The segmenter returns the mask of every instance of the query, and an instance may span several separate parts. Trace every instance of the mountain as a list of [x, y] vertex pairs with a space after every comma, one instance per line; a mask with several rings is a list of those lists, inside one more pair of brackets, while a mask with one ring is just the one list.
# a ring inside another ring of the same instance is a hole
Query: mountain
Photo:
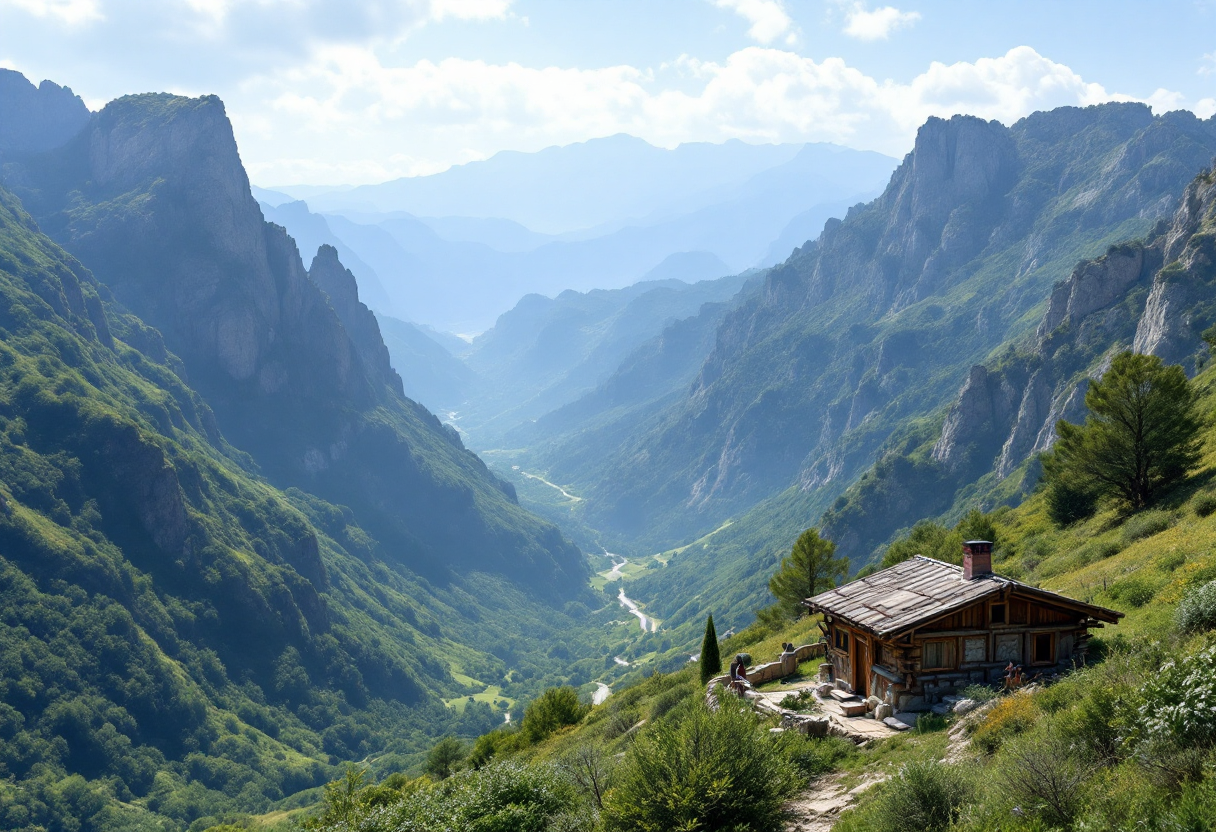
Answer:
[[[147, 95], [117, 99], [95, 116], [79, 136], [64, 147], [9, 166], [7, 179], [44, 228], [93, 270], [125, 305], [164, 334], [168, 347], [182, 358], [193, 384], [213, 407], [225, 436], [255, 457], [262, 470], [280, 487], [297, 487], [351, 507], [364, 525], [398, 560], [439, 577], [461, 567], [512, 573], [537, 590], [560, 593], [582, 587], [584, 570], [579, 553], [551, 527], [539, 525], [516, 505], [511, 488], [495, 478], [430, 412], [399, 395], [400, 382], [363, 349], [362, 355], [327, 298], [305, 271], [294, 243], [280, 227], [265, 223], [250, 189], [220, 100]], [[358, 300], [340, 299], [334, 305], [347, 310]]]
[[655, 428], [631, 439], [597, 470], [555, 457], [546, 461], [552, 480], [572, 484], [585, 499], [585, 522], [652, 546], [675, 545], [711, 530], [792, 485], [829, 502], [874, 461], [882, 445], [951, 398], [968, 371], [995, 347], [1033, 327], [1052, 283], [1080, 257], [1100, 253], [1109, 244], [1146, 231], [1158, 217], [1169, 213], [1184, 185], [1216, 150], [1214, 123], [1183, 112], [1156, 117], [1139, 105], [1108, 105], [1035, 114], [1010, 127], [967, 117], [929, 121], [881, 197], [828, 224], [820, 237], [769, 272], [763, 290], [725, 317], [715, 347], [684, 399], [668, 408]]
[[566, 291], [553, 298], [530, 294], [497, 321], [493, 328], [474, 339], [464, 359], [476, 379], [460, 409], [460, 427], [471, 435], [479, 447], [493, 447], [505, 431], [538, 418], [579, 398], [609, 377], [632, 351], [662, 332], [670, 322], [695, 315], [704, 304], [727, 301], [738, 293], [748, 276], [742, 275], [688, 284], [675, 280], [639, 283], [621, 290]]
[[[322, 212], [328, 230], [366, 264], [386, 290], [390, 306], [376, 308], [445, 330], [466, 333], [482, 331], [527, 293], [554, 296], [562, 291], [623, 288], [641, 280], [675, 277], [691, 282], [740, 272], [762, 261], [778, 262], [793, 246], [774, 259], [771, 252], [778, 235], [810, 229], [794, 246], [815, 235], [826, 220], [878, 192], [895, 163], [887, 157], [827, 145], [753, 146], [731, 141], [723, 145], [685, 145], [668, 152], [625, 136], [533, 154], [514, 154], [439, 174], [343, 192], [335, 200], [392, 186], [464, 201], [458, 205], [406, 200], [359, 208], [335, 206], [314, 195], [308, 210]], [[548, 188], [554, 191], [546, 210], [570, 200], [581, 203], [603, 196], [587, 210], [626, 205], [594, 226], [558, 234], [539, 234], [511, 212], [512, 199], [538, 201]], [[295, 206], [265, 209], [301, 240], [317, 239], [313, 227], [320, 221]], [[429, 211], [468, 211], [469, 215], [426, 216]], [[492, 209], [505, 212], [497, 217], [483, 214]]]
[[23, 153], [53, 148], [64, 144], [81, 130], [91, 115], [83, 101], [69, 89], [45, 79], [37, 88], [17, 71], [0, 68], [0, 98], [4, 103], [6, 117], [0, 124], [0, 162], [7, 153]]
[[[444, 413], [464, 402], [473, 383], [474, 373], [461, 359], [453, 355], [450, 348], [437, 340], [438, 334], [412, 323], [381, 315], [380, 321], [384, 342], [390, 355], [392, 365], [401, 374], [405, 395], [437, 413]], [[467, 349], [467, 343], [458, 340], [459, 345]]]
[[259, 205], [265, 219], [287, 229], [302, 254], [315, 253], [323, 246], [332, 246], [341, 260], [357, 277], [362, 296], [372, 309], [387, 309], [391, 303], [377, 273], [340, 239], [334, 235], [324, 217], [311, 213], [305, 203], [288, 199], [286, 202], [273, 205], [261, 200]]
[[[534, 152], [503, 151], [486, 160], [455, 166], [441, 173], [301, 197], [322, 212], [353, 210], [380, 212], [405, 211], [415, 216], [508, 219], [536, 232], [554, 234], [590, 228], [677, 207], [690, 197], [723, 185], [741, 182], [761, 171], [790, 160], [801, 145], [752, 145], [736, 140], [719, 145], [702, 143], [684, 144], [673, 150], [661, 149], [635, 137], [622, 134]], [[276, 189], [294, 194], [289, 186]]]

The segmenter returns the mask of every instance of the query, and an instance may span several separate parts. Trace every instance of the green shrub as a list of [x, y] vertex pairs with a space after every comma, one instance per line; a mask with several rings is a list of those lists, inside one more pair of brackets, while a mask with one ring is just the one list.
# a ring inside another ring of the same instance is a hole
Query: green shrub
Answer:
[[1075, 557], [1078, 562], [1078, 566], [1082, 566], [1111, 557], [1121, 551], [1123, 547], [1118, 543], [1111, 541], [1104, 542], [1092, 542], [1081, 547], [1075, 552]]
[[625, 734], [637, 724], [640, 719], [639, 713], [631, 707], [614, 708], [605, 725], [603, 731], [603, 735], [606, 740], [614, 739]]
[[669, 689], [658, 696], [651, 705], [650, 714], [651, 722], [663, 717], [688, 697], [690, 692], [687, 688], [682, 686]]
[[590, 708], [579, 701], [577, 692], [573, 687], [564, 686], [545, 690], [539, 698], [527, 706], [521, 725], [521, 731], [528, 740], [533, 743], [539, 742], [561, 728], [576, 724], [584, 717]]
[[947, 726], [947, 719], [945, 716], [933, 713], [921, 713], [917, 719], [915, 730], [917, 733], [924, 734], [944, 730]]
[[1197, 495], [1192, 502], [1192, 507], [1196, 515], [1200, 517], [1206, 517], [1216, 512], [1216, 493], [1206, 492]]
[[630, 749], [616, 787], [605, 802], [604, 827], [611, 832], [649, 832], [653, 830], [731, 829], [780, 830], [783, 817], [782, 804], [798, 781], [794, 769], [775, 741], [759, 725], [751, 712], [725, 696], [714, 713], [701, 704], [679, 723], [663, 721], [641, 735]]
[[1139, 513], [1125, 522], [1122, 529], [1122, 536], [1126, 544], [1155, 535], [1173, 526], [1173, 518], [1168, 512], [1157, 510], [1147, 510]]
[[882, 786], [875, 808], [876, 828], [889, 832], [939, 832], [946, 829], [956, 821], [970, 793], [969, 784], [958, 768], [933, 760], [912, 762], [905, 764], [894, 777]]
[[1151, 674], [1141, 689], [1140, 717], [1145, 738], [1151, 743], [1182, 747], [1209, 747], [1216, 744], [1216, 646], [1201, 652], [1166, 662], [1157, 673]]
[[1051, 827], [1069, 827], [1083, 804], [1085, 787], [1096, 768], [1097, 762], [1049, 725], [1010, 741], [999, 755], [996, 776], [998, 786], [1009, 801], [1021, 808], [1024, 813], [1040, 817]]
[[557, 767], [545, 764], [526, 765], [513, 761], [493, 764], [480, 770], [457, 773], [436, 787], [419, 791], [396, 804], [371, 813], [358, 827], [363, 832], [386, 832], [405, 828], [413, 832], [448, 832], [455, 829], [482, 832], [548, 832], [559, 829], [575, 832], [589, 832], [594, 826], [593, 814], [574, 783]]
[[1045, 498], [1049, 516], [1057, 526], [1067, 526], [1088, 518], [1096, 511], [1099, 495], [1097, 491], [1092, 487], [1069, 478], [1061, 478], [1049, 483], [1045, 489]]
[[797, 692], [792, 692], [784, 697], [779, 704], [782, 708], [793, 711], [804, 712], [814, 711], [818, 709], [818, 705], [811, 688], [804, 688]]
[[1121, 579], [1110, 586], [1107, 592], [1113, 598], [1133, 608], [1140, 608], [1150, 602], [1156, 594], [1160, 587], [1159, 583], [1140, 573], [1136, 573]]
[[972, 684], [960, 690], [959, 695], [977, 702], [984, 703], [996, 698], [1000, 693], [997, 689], [986, 685], [978, 684]]
[[1189, 591], [1178, 605], [1175, 614], [1175, 620], [1180, 630], [1185, 633], [1194, 633], [1216, 629], [1216, 581], [1211, 581]]
[[839, 737], [809, 738], [792, 730], [778, 735], [777, 741], [782, 752], [798, 772], [805, 777], [812, 778], [835, 771], [841, 762], [856, 751], [856, 746], [851, 742]]

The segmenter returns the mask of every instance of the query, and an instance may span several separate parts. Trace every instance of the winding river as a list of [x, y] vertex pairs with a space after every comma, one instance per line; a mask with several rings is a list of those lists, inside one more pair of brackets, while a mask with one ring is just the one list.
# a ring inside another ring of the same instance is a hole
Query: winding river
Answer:
[[[619, 603], [639, 619], [640, 626], [643, 633], [650, 632], [657, 632], [657, 622], [645, 615], [639, 608], [636, 602], [627, 597], [622, 586], [617, 596]], [[613, 567], [609, 575], [621, 576], [621, 570], [627, 562], [626, 557], [605, 551], [605, 555], [613, 559]]]

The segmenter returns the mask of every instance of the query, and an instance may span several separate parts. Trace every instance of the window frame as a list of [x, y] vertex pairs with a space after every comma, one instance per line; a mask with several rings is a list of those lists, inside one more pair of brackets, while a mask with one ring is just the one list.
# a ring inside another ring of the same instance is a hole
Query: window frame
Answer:
[[[955, 670], [958, 666], [958, 650], [957, 639], [946, 638], [944, 639], [927, 639], [922, 642], [922, 656], [921, 667], [922, 671], [938, 671]], [[943, 662], [949, 662], [951, 659], [953, 663], [945, 663], [940, 665], [930, 665], [928, 660], [930, 644], [943, 644]]]
[[[1031, 640], [1030, 650], [1031, 666], [1045, 666], [1057, 664], [1057, 641], [1055, 632], [1033, 632], [1030, 634]], [[1045, 637], [1049, 639], [1049, 652], [1050, 658], [1047, 660], [1039, 660], [1037, 657], [1038, 638]]]
[[849, 631], [837, 625], [834, 629], [833, 645], [835, 650], [848, 654], [850, 650], [850, 635]]

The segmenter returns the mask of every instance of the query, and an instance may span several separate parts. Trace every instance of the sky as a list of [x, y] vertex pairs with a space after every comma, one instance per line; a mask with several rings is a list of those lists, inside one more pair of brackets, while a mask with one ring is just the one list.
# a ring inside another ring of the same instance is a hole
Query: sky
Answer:
[[145, 0], [0, 0], [0, 66], [71, 87], [95, 110], [122, 94], [151, 91], [218, 95], [225, 101], [250, 178], [258, 185], [369, 183], [435, 172], [505, 150], [530, 151], [625, 132], [664, 147], [737, 138], [754, 143], [824, 141], [903, 156], [926, 117], [966, 113], [1010, 123], [1035, 110], [1116, 100], [1144, 100], [1158, 112], [1186, 108], [1205, 118], [1216, 113], [1216, 0], [991, 3], [897, 0], [898, 6], [852, 0]]

